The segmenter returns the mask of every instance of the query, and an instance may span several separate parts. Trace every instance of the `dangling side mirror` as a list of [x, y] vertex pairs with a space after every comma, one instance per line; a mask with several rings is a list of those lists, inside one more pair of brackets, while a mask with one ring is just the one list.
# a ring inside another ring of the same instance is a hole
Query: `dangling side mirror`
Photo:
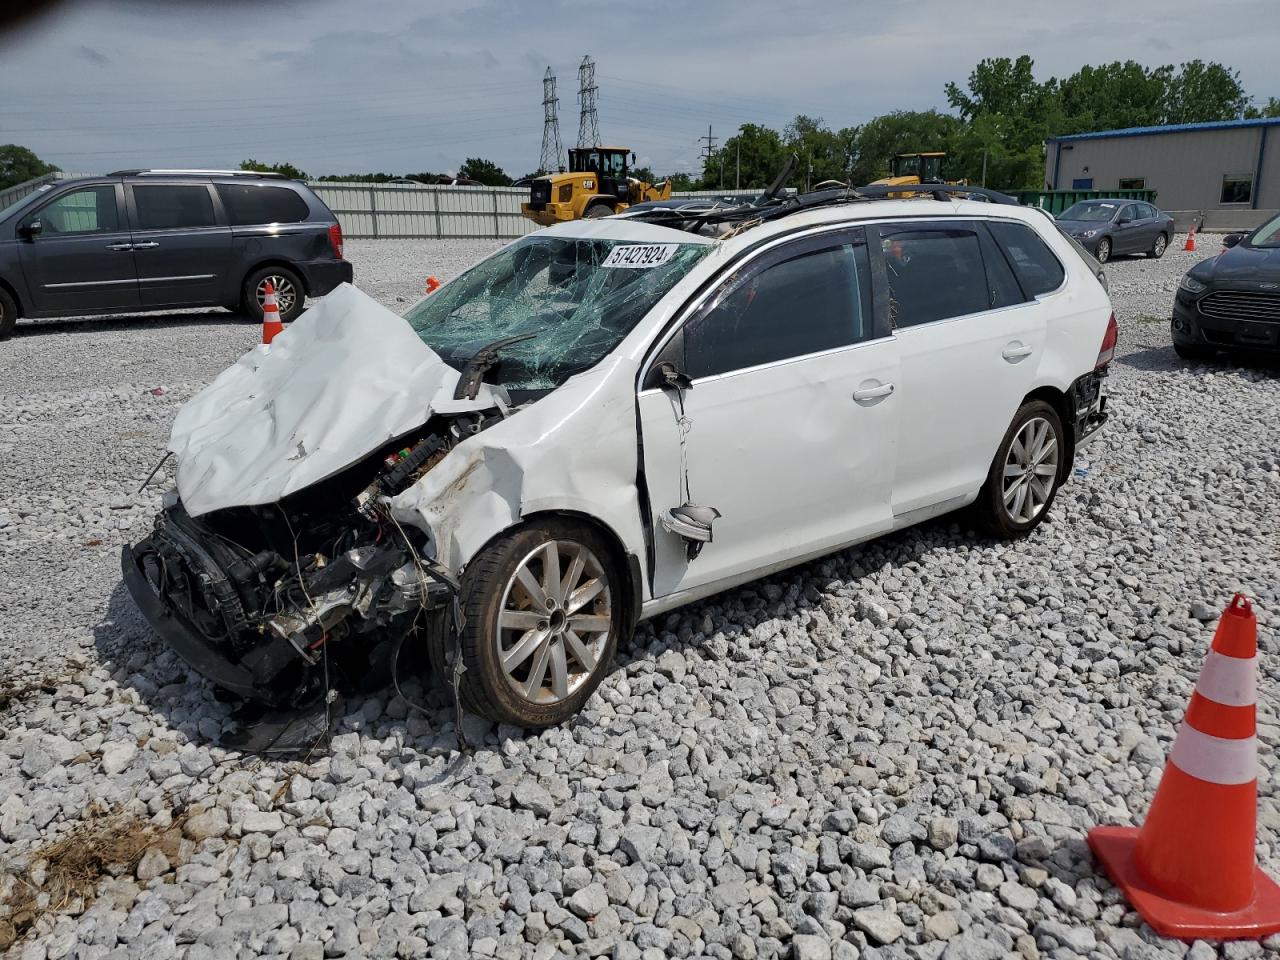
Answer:
[[1224, 236], [1221, 242], [1224, 247], [1233, 247], [1239, 244], [1244, 239], [1244, 235], [1240, 233], [1232, 233]]

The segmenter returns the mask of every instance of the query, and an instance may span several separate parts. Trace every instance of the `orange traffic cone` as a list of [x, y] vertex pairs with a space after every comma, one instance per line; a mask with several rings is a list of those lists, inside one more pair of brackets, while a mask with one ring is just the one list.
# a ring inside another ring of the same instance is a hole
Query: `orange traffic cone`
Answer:
[[1256, 710], [1256, 620], [1248, 598], [1236, 593], [1223, 614], [1143, 827], [1095, 827], [1087, 839], [1097, 859], [1140, 915], [1160, 935], [1187, 939], [1259, 938], [1280, 930], [1280, 887], [1255, 864], [1255, 836], [1257, 801]]
[[273, 283], [268, 279], [265, 291], [263, 309], [263, 344], [271, 344], [275, 336], [283, 332], [283, 326], [280, 317]]
[[441, 286], [441, 281], [433, 275], [427, 277], [425, 281], [425, 293], [430, 294], [432, 293]]
[[1194, 222], [1189, 231], [1184, 247], [1184, 251], [1195, 251], [1196, 249], [1195, 238], [1197, 230], [1197, 226]]

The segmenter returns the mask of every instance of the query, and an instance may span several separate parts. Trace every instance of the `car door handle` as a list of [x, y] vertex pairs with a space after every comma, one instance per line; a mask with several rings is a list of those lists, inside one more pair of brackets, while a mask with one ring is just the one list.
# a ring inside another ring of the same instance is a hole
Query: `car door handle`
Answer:
[[106, 249], [114, 251], [127, 251], [133, 249], [132, 243], [122, 242], [120, 243], [112, 243], [106, 245]]
[[1014, 341], [1006, 346], [1001, 353], [1003, 357], [1007, 362], [1015, 363], [1025, 358], [1033, 353], [1033, 347]]
[[858, 402], [864, 402], [879, 399], [891, 395], [894, 391], [894, 384], [890, 383], [884, 383], [876, 386], [861, 388], [857, 390], [853, 393], [853, 399]]
[[160, 246], [159, 242], [153, 241], [146, 242], [134, 243], [132, 246], [134, 250], [155, 248]]

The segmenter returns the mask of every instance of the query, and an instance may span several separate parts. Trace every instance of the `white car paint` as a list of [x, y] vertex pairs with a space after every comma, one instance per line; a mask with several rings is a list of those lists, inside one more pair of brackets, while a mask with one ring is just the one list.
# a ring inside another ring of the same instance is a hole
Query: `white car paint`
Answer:
[[[650, 243], [709, 243], [715, 248], [648, 312], [607, 358], [506, 419], [459, 444], [420, 481], [390, 502], [395, 519], [426, 531], [438, 561], [457, 573], [489, 541], [524, 518], [543, 511], [579, 513], [604, 525], [641, 570], [642, 615], [649, 615], [971, 501], [1022, 396], [1042, 386], [1061, 390], [1092, 369], [1111, 309], [1106, 293], [1051, 222], [1033, 209], [979, 203], [912, 200], [857, 203], [796, 214], [716, 241], [620, 217], [572, 222], [549, 228], [544, 234]], [[1068, 274], [1062, 289], [1029, 304], [910, 328], [873, 341], [698, 381], [684, 396], [691, 495], [721, 511], [712, 540], [696, 560], [686, 561], [683, 542], [655, 519], [680, 502], [680, 422], [667, 393], [638, 387], [664, 334], [722, 282], [716, 275], [732, 263], [734, 272], [781, 244], [839, 227], [902, 219], [1001, 218], [1028, 223], [1059, 257]], [[185, 407], [175, 424], [170, 447], [178, 456], [178, 491], [192, 515], [231, 505], [270, 502], [335, 473], [438, 412], [499, 406], [502, 391], [489, 390], [461, 409], [451, 397], [458, 376], [400, 320], [351, 288], [341, 288], [298, 321], [271, 349], [250, 352]], [[1012, 345], [1030, 350], [1012, 362], [1002, 355]]]

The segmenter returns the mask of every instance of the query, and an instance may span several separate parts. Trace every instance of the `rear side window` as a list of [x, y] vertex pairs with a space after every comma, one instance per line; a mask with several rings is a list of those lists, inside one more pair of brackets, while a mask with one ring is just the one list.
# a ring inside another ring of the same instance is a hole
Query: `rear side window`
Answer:
[[992, 307], [992, 292], [989, 287], [978, 235], [975, 230], [964, 228], [922, 228], [889, 224], [881, 226], [881, 242], [889, 285], [891, 316], [896, 327], [903, 328], [988, 310]]
[[309, 210], [305, 200], [287, 187], [241, 184], [218, 184], [216, 188], [227, 212], [229, 223], [234, 226], [303, 222], [309, 217]]
[[134, 185], [132, 189], [138, 217], [137, 229], [163, 229], [208, 227], [216, 225], [212, 200], [208, 189], [204, 184], [181, 185]]
[[1061, 286], [1065, 277], [1065, 271], [1061, 263], [1036, 232], [1024, 224], [1005, 221], [990, 221], [988, 225], [998, 244], [1006, 255], [1028, 297], [1035, 297], [1055, 290]]
[[865, 243], [858, 242], [809, 253], [769, 266], [739, 282], [712, 308], [686, 325], [684, 332], [687, 375], [695, 379], [841, 347], [871, 338], [873, 326], [869, 279], [869, 261]]

